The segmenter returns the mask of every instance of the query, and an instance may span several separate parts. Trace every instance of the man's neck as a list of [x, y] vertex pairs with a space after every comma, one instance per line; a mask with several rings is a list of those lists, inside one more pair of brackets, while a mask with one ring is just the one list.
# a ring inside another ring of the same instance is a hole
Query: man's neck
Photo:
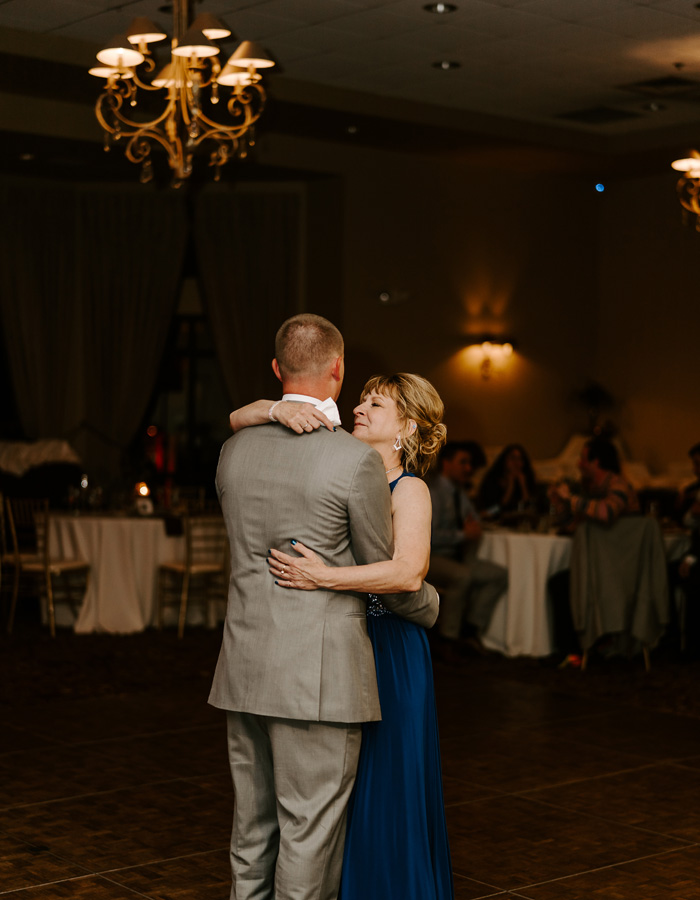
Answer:
[[297, 380], [293, 381], [285, 381], [282, 386], [284, 394], [298, 394], [315, 398], [322, 401], [329, 397], [336, 399], [333, 395], [333, 389], [334, 385], [329, 385], [326, 380]]

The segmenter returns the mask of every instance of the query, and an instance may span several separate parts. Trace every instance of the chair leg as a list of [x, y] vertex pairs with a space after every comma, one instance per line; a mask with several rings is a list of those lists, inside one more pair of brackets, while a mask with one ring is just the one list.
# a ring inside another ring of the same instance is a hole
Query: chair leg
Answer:
[[163, 604], [165, 588], [166, 576], [164, 569], [159, 569], [158, 575], [157, 596], [157, 627], [159, 630], [163, 630]]
[[12, 634], [19, 590], [20, 566], [14, 566], [14, 573], [13, 590], [7, 627], [7, 633]]
[[186, 571], [183, 576], [183, 583], [181, 595], [180, 610], [178, 628], [178, 638], [182, 639], [184, 632], [186, 618], [188, 597], [189, 590], [190, 576], [189, 571]]
[[648, 647], [644, 646], [642, 649], [643, 654], [646, 673], [649, 674], [651, 669], [650, 662], [650, 656]]
[[672, 602], [677, 603], [679, 627], [680, 633], [680, 649], [681, 653], [685, 653], [686, 647], [686, 625], [687, 603], [687, 598], [684, 590], [679, 592], [677, 597], [672, 597]]
[[56, 637], [55, 613], [52, 580], [50, 572], [46, 572], [46, 579], [47, 603], [50, 631], [52, 639]]
[[583, 672], [585, 671], [587, 667], [588, 657], [588, 651], [587, 649], [583, 652], [580, 669], [582, 673]]

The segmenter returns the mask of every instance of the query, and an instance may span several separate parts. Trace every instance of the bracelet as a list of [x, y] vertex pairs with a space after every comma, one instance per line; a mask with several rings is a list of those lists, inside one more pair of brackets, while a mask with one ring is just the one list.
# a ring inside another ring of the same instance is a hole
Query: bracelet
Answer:
[[282, 402], [282, 400], [278, 400], [269, 407], [268, 414], [268, 418], [273, 422], [278, 422], [278, 420], [274, 417], [273, 412], [276, 407]]

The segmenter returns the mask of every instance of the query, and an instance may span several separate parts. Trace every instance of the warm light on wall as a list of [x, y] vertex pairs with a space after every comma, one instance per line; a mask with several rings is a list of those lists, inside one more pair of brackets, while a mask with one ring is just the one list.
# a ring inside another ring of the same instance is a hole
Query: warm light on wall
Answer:
[[469, 355], [478, 366], [482, 380], [487, 380], [498, 370], [502, 369], [508, 363], [514, 352], [513, 342], [503, 337], [489, 336], [480, 336], [470, 340], [468, 349]]

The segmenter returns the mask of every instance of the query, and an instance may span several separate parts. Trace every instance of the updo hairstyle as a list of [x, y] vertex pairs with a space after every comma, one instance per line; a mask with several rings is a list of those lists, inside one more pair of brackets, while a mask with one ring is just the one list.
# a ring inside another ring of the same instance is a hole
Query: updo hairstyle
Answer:
[[[441, 422], [444, 412], [444, 405], [438, 393], [429, 381], [418, 375], [407, 373], [400, 373], [389, 376], [372, 376], [362, 390], [362, 398], [373, 392], [390, 397], [395, 401], [402, 426], [401, 437], [403, 452], [403, 465], [406, 470], [421, 476], [429, 470], [446, 439], [446, 428]], [[409, 420], [416, 421], [416, 428], [411, 434]]]

